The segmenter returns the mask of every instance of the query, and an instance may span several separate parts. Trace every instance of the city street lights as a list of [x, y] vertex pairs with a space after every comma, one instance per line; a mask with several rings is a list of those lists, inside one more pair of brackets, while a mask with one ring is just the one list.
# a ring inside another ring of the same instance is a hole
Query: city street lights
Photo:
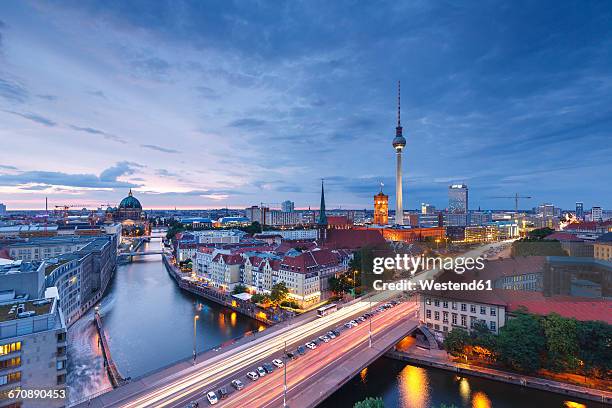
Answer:
[[356, 270], [354, 270], [353, 273], [353, 279], [354, 291], [353, 295], [354, 293], [354, 298], [358, 297], [356, 295], [356, 275], [358, 271]]
[[369, 319], [369, 348], [372, 348], [372, 317], [373, 319], [372, 310], [372, 293], [370, 293], [369, 300], [370, 305], [369, 306], [369, 310], [370, 314]]
[[195, 365], [196, 355], [196, 322], [199, 318], [199, 315], [194, 315], [193, 324], [193, 362]]
[[[286, 403], [287, 393], [287, 365], [289, 361], [290, 360], [286, 360], [285, 364], [283, 365], [284, 369], [284, 384], [283, 403], [283, 407], [287, 407]], [[284, 352], [285, 356], [287, 355], [286, 340], [284, 343]]]

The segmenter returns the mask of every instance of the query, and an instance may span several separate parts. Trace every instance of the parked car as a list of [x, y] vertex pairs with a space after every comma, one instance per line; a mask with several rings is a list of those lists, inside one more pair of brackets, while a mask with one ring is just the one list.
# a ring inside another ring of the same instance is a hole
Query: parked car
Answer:
[[358, 325], [357, 321], [355, 320], [351, 320], [349, 323], [355, 327]]
[[352, 328], [354, 326], [349, 322], [348, 322], [344, 324], [344, 327], [348, 329]]
[[319, 336], [319, 339], [324, 342], [327, 343], [331, 340], [330, 339], [328, 336], [324, 335], [323, 336]]
[[257, 373], [253, 371], [249, 372], [248, 371], [247, 376], [248, 378], [253, 381], [256, 381], [259, 377]]
[[241, 390], [244, 388], [244, 384], [238, 379], [236, 379], [232, 381], [231, 384], [236, 390]]
[[336, 329], [337, 330], [332, 330], [332, 331], [335, 335], [336, 337], [340, 336], [340, 331]]
[[306, 343], [306, 347], [307, 347], [312, 350], [316, 349], [316, 344], [312, 343], [314, 342], [308, 342], [310, 343]]
[[296, 353], [291, 352], [287, 352], [286, 356], [287, 356], [288, 359], [295, 359], [298, 357], [294, 354]]
[[336, 335], [331, 331], [328, 331], [327, 334], [327, 336], [331, 338], [331, 339], [335, 339]]
[[193, 401], [189, 403], [186, 408], [198, 408], [199, 406], [199, 402], [195, 401]]
[[216, 395], [213, 391], [211, 391], [206, 394], [206, 397], [210, 405], [214, 405], [218, 403], [218, 399]]
[[273, 372], [274, 368], [270, 363], [264, 363], [263, 366], [264, 369], [268, 374]]
[[304, 355], [306, 351], [304, 347], [305, 346], [298, 346], [296, 350], [298, 354], [303, 355]]
[[274, 359], [272, 362], [276, 367], [280, 368], [284, 366], [284, 364], [282, 360], [278, 359]]
[[260, 378], [266, 375], [266, 373], [265, 369], [261, 366], [257, 367], [256, 371]]
[[358, 319], [359, 322], [365, 322], [366, 320], [367, 319], [363, 316], [360, 316]]

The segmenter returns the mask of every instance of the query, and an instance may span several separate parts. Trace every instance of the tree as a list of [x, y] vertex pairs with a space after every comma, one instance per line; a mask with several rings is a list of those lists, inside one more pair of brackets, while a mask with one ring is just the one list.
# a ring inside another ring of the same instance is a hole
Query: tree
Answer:
[[542, 239], [549, 235], [553, 234], [556, 230], [546, 227], [543, 228], [535, 229], [531, 231], [528, 233], [528, 237], [534, 239]]
[[375, 398], [369, 397], [364, 400], [356, 403], [354, 404], [353, 408], [384, 408], [384, 403], [382, 399], [383, 398]]
[[499, 360], [514, 370], [526, 372], [533, 372], [537, 370], [541, 367], [541, 361], [540, 357], [545, 347], [545, 338], [539, 321], [536, 316], [520, 311], [519, 310], [516, 317], [508, 321], [500, 330], [499, 336], [497, 338], [497, 351], [499, 354]]
[[270, 302], [270, 297], [266, 294], [254, 294], [251, 298], [251, 302], [258, 304], [265, 304], [269, 302]]
[[234, 294], [236, 294], [245, 293], [247, 290], [246, 286], [242, 284], [237, 284], [234, 288], [232, 292]]
[[460, 356], [464, 354], [465, 347], [470, 344], [470, 336], [467, 331], [461, 328], [453, 328], [447, 335], [443, 343], [445, 350], [454, 356]]
[[584, 321], [577, 324], [576, 336], [578, 344], [579, 353], [578, 354], [583, 366], [584, 373], [590, 373], [600, 378], [609, 378], [612, 371], [612, 325], [599, 321]]
[[346, 288], [342, 279], [335, 276], [331, 276], [328, 280], [330, 290], [335, 293], [338, 294], [344, 293]]
[[270, 299], [275, 303], [279, 304], [280, 303], [286, 298], [289, 292], [285, 282], [281, 281], [273, 285], [271, 289]]
[[542, 326], [546, 337], [547, 353], [547, 366], [554, 371], [574, 371], [578, 366], [578, 350], [577, 327], [577, 321], [573, 319], [564, 318], [557, 314], [553, 313], [542, 319]]
[[471, 345], [481, 347], [490, 351], [493, 351], [496, 345], [496, 339], [489, 329], [485, 321], [481, 320], [477, 320], [473, 325], [472, 330], [470, 334], [471, 340]]

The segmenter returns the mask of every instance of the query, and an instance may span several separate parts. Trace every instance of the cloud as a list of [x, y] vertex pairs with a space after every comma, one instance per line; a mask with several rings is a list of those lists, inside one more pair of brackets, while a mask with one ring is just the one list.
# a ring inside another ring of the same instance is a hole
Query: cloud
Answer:
[[34, 122], [49, 127], [54, 127], [58, 124], [56, 122], [50, 119], [40, 115], [32, 113], [22, 113], [11, 111], [5, 110], [5, 112], [10, 113], [14, 115], [19, 116], [26, 119]]
[[41, 99], [47, 100], [50, 101], [56, 101], [58, 98], [59, 97], [55, 95], [45, 94], [37, 94], [36, 96]]
[[195, 88], [199, 95], [204, 98], [206, 99], [215, 100], [220, 98], [220, 95], [213, 89], [209, 87], [203, 86], [199, 86]]
[[0, 97], [1, 97], [10, 102], [22, 103], [26, 101], [28, 97], [28, 92], [23, 85], [15, 81], [10, 80], [5, 78], [0, 78]]
[[113, 166], [104, 170], [99, 176], [92, 174], [73, 174], [61, 172], [49, 171], [28, 171], [18, 172], [14, 174], [0, 174], [0, 185], [9, 186], [23, 186], [27, 188], [33, 185], [42, 186], [67, 187], [94, 189], [132, 188], [140, 186], [128, 182], [118, 181], [119, 177], [133, 174], [136, 168], [142, 167], [139, 164], [130, 162], [119, 162]]
[[8, 165], [4, 165], [0, 164], [0, 169], [13, 170], [17, 170], [17, 167]]
[[107, 98], [104, 92], [100, 90], [96, 90], [94, 91], [88, 91], [87, 93], [93, 96], [95, 96], [99, 98], [106, 99], [108, 99]]
[[230, 122], [228, 126], [232, 127], [248, 129], [258, 129], [266, 126], [268, 122], [260, 119], [252, 118], [245, 118], [241, 119], [237, 119]]
[[88, 133], [94, 135], [99, 135], [104, 137], [105, 139], [114, 141], [123, 144], [127, 144], [127, 141], [117, 136], [113, 135], [101, 130], [89, 127], [82, 127], [74, 125], [70, 125], [70, 128], [77, 131]]
[[177, 150], [171, 149], [163, 147], [157, 145], [147, 144], [140, 144], [141, 147], [157, 151], [165, 153], [174, 154], [181, 153]]
[[170, 171], [166, 169], [157, 169], [155, 172], [156, 175], [163, 177], [179, 177], [180, 175], [176, 173]]

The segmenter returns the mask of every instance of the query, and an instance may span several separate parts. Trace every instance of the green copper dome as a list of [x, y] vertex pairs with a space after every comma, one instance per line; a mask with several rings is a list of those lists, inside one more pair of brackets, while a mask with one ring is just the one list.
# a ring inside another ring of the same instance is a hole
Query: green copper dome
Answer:
[[130, 190], [128, 196], [123, 199], [120, 203], [118, 208], [131, 209], [142, 209], [142, 207], [138, 199], [134, 198], [131, 189]]

